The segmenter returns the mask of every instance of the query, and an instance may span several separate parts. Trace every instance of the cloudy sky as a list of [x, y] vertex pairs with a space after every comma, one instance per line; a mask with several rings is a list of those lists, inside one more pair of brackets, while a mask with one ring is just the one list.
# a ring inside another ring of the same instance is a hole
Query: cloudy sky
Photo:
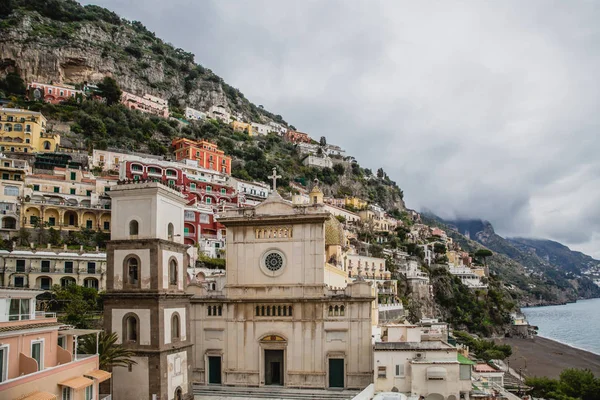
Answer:
[[287, 121], [316, 138], [326, 135], [328, 142], [341, 145], [366, 168], [382, 167], [404, 191], [408, 207], [421, 210], [427, 208], [444, 217], [469, 217], [489, 219], [501, 234], [551, 238], [600, 258], [600, 142], [597, 138], [600, 122], [600, 23], [600, 3], [549, 1], [458, 2], [356, 1], [350, 0], [294, 1], [95, 0], [89, 2], [109, 8], [127, 19], [140, 20], [161, 38], [196, 55], [196, 61], [209, 68], [243, 92], [251, 101], [283, 116]]

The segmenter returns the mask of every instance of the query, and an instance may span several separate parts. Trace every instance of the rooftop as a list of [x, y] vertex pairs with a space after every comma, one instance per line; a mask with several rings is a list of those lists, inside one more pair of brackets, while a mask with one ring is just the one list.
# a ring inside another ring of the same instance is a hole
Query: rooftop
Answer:
[[424, 342], [376, 342], [374, 346], [374, 350], [391, 351], [412, 351], [435, 350], [456, 350], [456, 348], [445, 342], [439, 341], [426, 341]]

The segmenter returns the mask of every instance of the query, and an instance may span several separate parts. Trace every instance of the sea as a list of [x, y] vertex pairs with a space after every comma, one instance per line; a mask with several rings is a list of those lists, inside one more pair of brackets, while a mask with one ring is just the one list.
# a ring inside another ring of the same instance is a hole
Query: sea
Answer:
[[522, 308], [522, 310], [530, 324], [539, 328], [538, 335], [573, 347], [589, 351], [600, 355], [600, 298], [596, 299], [584, 300], [564, 305]]

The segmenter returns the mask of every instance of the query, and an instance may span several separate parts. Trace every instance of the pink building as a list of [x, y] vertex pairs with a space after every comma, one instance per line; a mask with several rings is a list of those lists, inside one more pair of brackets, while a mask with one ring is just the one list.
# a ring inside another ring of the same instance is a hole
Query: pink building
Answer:
[[44, 292], [36, 290], [19, 288], [0, 288], [0, 398], [4, 400], [51, 400], [58, 399], [81, 400], [99, 400], [110, 399], [109, 395], [99, 395], [100, 383], [109, 379], [111, 374], [99, 369], [99, 354], [79, 354], [77, 349], [78, 337], [91, 334], [99, 335], [99, 330], [70, 329], [57, 321], [55, 314], [36, 311], [36, 296]]
[[157, 115], [166, 118], [169, 116], [168, 101], [148, 94], [146, 94], [142, 97], [123, 91], [121, 98], [121, 103], [131, 109], [136, 109], [142, 112]]
[[27, 94], [30, 100], [42, 100], [49, 103], [58, 104], [71, 98], [82, 97], [84, 91], [75, 89], [75, 87], [68, 85], [59, 85], [47, 84], [32, 82], [28, 84]]

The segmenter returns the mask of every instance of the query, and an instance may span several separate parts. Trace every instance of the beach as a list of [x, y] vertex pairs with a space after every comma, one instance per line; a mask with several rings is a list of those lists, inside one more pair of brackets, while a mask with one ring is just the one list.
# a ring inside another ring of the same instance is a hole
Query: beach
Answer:
[[562, 370], [568, 368], [589, 369], [598, 377], [600, 377], [600, 355], [566, 345], [552, 340], [537, 336], [533, 339], [506, 338], [498, 341], [512, 346], [512, 355], [508, 360], [511, 368], [518, 372], [521, 367], [524, 376], [546, 376], [552, 378], [558, 378]]

